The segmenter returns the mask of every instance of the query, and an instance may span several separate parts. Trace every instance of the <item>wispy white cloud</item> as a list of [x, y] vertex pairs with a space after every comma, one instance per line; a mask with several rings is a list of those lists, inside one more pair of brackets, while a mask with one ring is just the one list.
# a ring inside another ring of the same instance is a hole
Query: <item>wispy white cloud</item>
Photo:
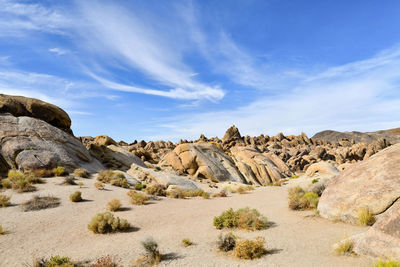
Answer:
[[69, 51], [66, 49], [64, 49], [56, 47], [55, 48], [51, 48], [48, 50], [49, 52], [54, 53], [60, 56], [60, 55], [64, 55], [68, 53]]

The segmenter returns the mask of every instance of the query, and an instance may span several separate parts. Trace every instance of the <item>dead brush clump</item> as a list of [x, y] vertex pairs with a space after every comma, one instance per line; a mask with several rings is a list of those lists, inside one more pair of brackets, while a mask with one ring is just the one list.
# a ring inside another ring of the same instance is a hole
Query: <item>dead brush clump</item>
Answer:
[[67, 176], [67, 178], [66, 176], [61, 184], [64, 185], [77, 185], [76, 181], [75, 183], [75, 178], [72, 176]]
[[97, 180], [104, 183], [108, 183], [114, 186], [122, 187], [124, 188], [128, 188], [130, 187], [123, 173], [118, 172], [111, 170], [103, 170], [98, 174], [97, 179]]
[[162, 260], [162, 256], [158, 248], [158, 244], [152, 237], [148, 237], [148, 238], [141, 242], [142, 245], [145, 251], [145, 255], [141, 257], [136, 260], [135, 265], [136, 266], [154, 266], [158, 265], [161, 261]]
[[115, 198], [108, 202], [107, 207], [107, 209], [114, 212], [117, 211], [121, 210], [121, 202], [120, 200]]
[[90, 267], [117, 267], [121, 266], [120, 263], [120, 259], [115, 256], [113, 257], [109, 256], [111, 255], [107, 255], [99, 258], [94, 262], [96, 263], [91, 264]]
[[89, 174], [87, 170], [80, 168], [76, 169], [75, 169], [73, 173], [74, 176], [82, 178], [89, 178]]
[[11, 196], [3, 195], [5, 194], [0, 194], [0, 207], [6, 207], [10, 205], [11, 204], [10, 202]]
[[254, 240], [238, 240], [234, 249], [234, 253], [237, 258], [242, 259], [247, 259], [252, 260], [261, 257], [267, 253], [267, 251], [264, 245], [265, 245], [265, 239], [261, 237], [258, 237]]
[[45, 178], [48, 177], [53, 177], [54, 175], [52, 170], [49, 170], [44, 168], [41, 168], [37, 169], [33, 169], [29, 171], [31, 172], [37, 177]]
[[231, 232], [224, 235], [222, 234], [219, 235], [217, 243], [217, 246], [220, 251], [226, 252], [231, 251], [235, 248], [237, 236], [236, 236]]
[[361, 207], [358, 211], [358, 220], [360, 225], [365, 226], [371, 226], [375, 223], [376, 219], [375, 218], [369, 209], [365, 207]]
[[186, 197], [185, 190], [180, 188], [174, 188], [174, 189], [167, 191], [167, 196], [171, 198], [184, 199]]
[[260, 230], [268, 228], [268, 222], [267, 218], [263, 216], [255, 209], [251, 209], [247, 207], [245, 208], [239, 209], [235, 211], [231, 208], [225, 211], [219, 216], [214, 217], [213, 224], [217, 229], [230, 228], [237, 228], [254, 231], [256, 230]]
[[105, 213], [99, 213], [93, 217], [91, 221], [88, 225], [88, 229], [97, 234], [102, 234], [115, 232], [120, 231], [125, 231], [130, 230], [131, 226], [126, 219], [121, 219], [118, 217], [114, 217], [112, 213], [108, 212], [103, 212]]
[[305, 192], [301, 187], [297, 186], [296, 187], [290, 188], [289, 187], [288, 194], [288, 205], [290, 209], [295, 210], [315, 209], [318, 205], [319, 199], [319, 195], [313, 192]]
[[128, 197], [129, 196], [131, 204], [138, 205], [145, 205], [149, 199], [147, 195], [138, 192], [133, 190], [131, 190], [127, 192]]
[[41, 197], [37, 195], [32, 197], [32, 199], [22, 203], [21, 206], [24, 212], [25, 211], [35, 211], [49, 208], [53, 208], [56, 207], [60, 205], [60, 199], [52, 196], [47, 196]]
[[19, 171], [15, 170], [9, 170], [8, 174], [7, 179], [9, 182], [11, 188], [16, 191], [20, 193], [27, 192], [32, 192], [36, 190], [36, 188], [32, 185], [32, 181], [33, 181], [32, 177], [27, 176], [23, 173]]
[[159, 196], [166, 196], [166, 191], [164, 186], [159, 184], [154, 184], [150, 185], [145, 188], [145, 192], [150, 195]]

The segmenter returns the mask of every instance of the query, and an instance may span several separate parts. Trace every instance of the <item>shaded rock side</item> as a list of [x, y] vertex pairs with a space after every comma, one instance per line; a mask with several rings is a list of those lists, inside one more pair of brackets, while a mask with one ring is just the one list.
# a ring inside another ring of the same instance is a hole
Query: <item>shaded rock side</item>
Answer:
[[393, 204], [392, 203], [400, 197], [400, 144], [396, 144], [383, 150], [364, 161], [353, 164], [347, 168], [341, 173], [333, 178], [322, 195], [319, 202], [318, 209], [321, 216], [333, 220], [341, 220], [346, 222], [357, 223], [357, 214], [360, 208], [365, 207], [369, 209], [374, 215], [380, 214]]
[[174, 150], [167, 154], [165, 156], [160, 163], [160, 165], [165, 167], [170, 166], [180, 174], [188, 174], [199, 179], [208, 179], [214, 182], [231, 181], [244, 183], [245, 179], [236, 167], [232, 159], [216, 146], [209, 143], [185, 143], [177, 146]]
[[267, 185], [272, 182], [290, 176], [291, 172], [284, 162], [277, 157], [273, 154], [261, 153], [256, 150], [252, 148], [246, 147], [240, 147], [239, 146], [231, 148], [231, 152], [237, 166], [240, 171], [244, 176], [248, 183], [259, 185]]
[[64, 166], [70, 171], [79, 167], [84, 168], [91, 172], [95, 172], [102, 169], [102, 165], [96, 160], [91, 157], [89, 153], [78, 139], [62, 130], [53, 126], [46, 122], [38, 119], [24, 116], [18, 117], [8, 114], [0, 114], [0, 166], [8, 168], [24, 169], [52, 168], [58, 166]]
[[56, 106], [37, 99], [29, 98], [21, 96], [12, 96], [8, 95], [0, 94], [0, 113], [9, 113], [16, 117], [25, 116], [36, 118], [46, 122], [62, 130], [72, 134], [71, 125], [71, 119], [65, 111], [60, 108]]

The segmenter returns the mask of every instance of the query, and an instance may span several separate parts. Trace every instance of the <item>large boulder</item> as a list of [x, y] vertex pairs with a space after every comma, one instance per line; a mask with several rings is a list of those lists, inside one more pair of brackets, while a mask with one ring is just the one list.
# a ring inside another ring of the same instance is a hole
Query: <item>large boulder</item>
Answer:
[[367, 232], [356, 235], [350, 238], [353, 240], [353, 250], [359, 255], [365, 255], [382, 258], [391, 258], [396, 259], [400, 258], [400, 227], [399, 229], [400, 221], [400, 201], [396, 201], [378, 220]]
[[24, 116], [16, 117], [8, 113], [0, 114], [0, 169], [7, 169], [12, 168], [23, 169], [52, 168], [58, 166], [63, 166], [70, 170], [81, 167], [86, 169], [91, 172], [95, 172], [102, 169], [102, 165], [96, 160], [92, 158], [80, 141], [70, 134], [42, 120]]
[[357, 223], [357, 214], [360, 208], [368, 208], [372, 214], [377, 215], [382, 213], [388, 209], [400, 196], [400, 144], [396, 144], [383, 150], [364, 161], [353, 164], [332, 179], [323, 193], [318, 206], [319, 214], [323, 217], [334, 220], [341, 220], [346, 222]]
[[0, 94], [0, 113], [9, 113], [16, 117], [25, 116], [36, 118], [46, 122], [62, 130], [72, 134], [71, 126], [71, 122], [70, 118], [66, 112], [60, 108], [56, 106], [37, 99], [30, 98], [19, 96], [12, 96], [8, 95]]
[[214, 182], [231, 181], [244, 183], [245, 180], [241, 173], [237, 169], [232, 159], [216, 146], [216, 145], [208, 143], [186, 143], [179, 145], [172, 151], [165, 155], [160, 164], [162, 166], [170, 166], [179, 173], [184, 174], [188, 174], [199, 179], [208, 179]]
[[273, 154], [264, 154], [257, 151], [256, 149], [247, 147], [236, 146], [236, 147], [231, 148], [231, 152], [236, 164], [248, 182], [253, 184], [262, 185], [267, 185], [272, 182], [290, 176], [291, 173], [286, 164]]
[[310, 177], [311, 177], [317, 174], [326, 177], [332, 177], [340, 173], [339, 172], [339, 171], [332, 163], [324, 161], [320, 161], [322, 162], [315, 163], [308, 167], [305, 174]]

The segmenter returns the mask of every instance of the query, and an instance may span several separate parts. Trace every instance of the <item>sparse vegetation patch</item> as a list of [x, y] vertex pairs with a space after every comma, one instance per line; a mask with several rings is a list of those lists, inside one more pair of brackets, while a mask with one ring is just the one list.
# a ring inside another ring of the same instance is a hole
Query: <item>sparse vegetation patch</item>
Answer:
[[114, 217], [112, 213], [108, 212], [103, 212], [105, 213], [99, 213], [93, 217], [91, 221], [88, 226], [88, 229], [97, 234], [102, 234], [115, 232], [120, 231], [124, 231], [128, 230], [131, 226], [128, 222], [128, 221], [124, 219], [120, 219], [119, 217]]
[[130, 198], [130, 200], [131, 204], [138, 205], [145, 205], [147, 202], [149, 198], [145, 194], [137, 192], [138, 191], [130, 190], [127, 194]]
[[252, 260], [258, 258], [259, 258], [266, 254], [267, 252], [266, 248], [264, 247], [265, 243], [265, 239], [261, 237], [257, 237], [256, 240], [238, 240], [234, 249], [234, 253], [237, 258], [242, 259], [248, 259]]
[[22, 203], [21, 206], [24, 212], [25, 211], [35, 211], [49, 208], [53, 208], [59, 206], [60, 204], [60, 199], [52, 196], [47, 196], [41, 197], [36, 195], [30, 200]]
[[10, 205], [10, 202], [11, 196], [3, 195], [5, 194], [0, 194], [0, 207], [6, 207]]
[[298, 187], [289, 188], [288, 193], [288, 204], [290, 209], [295, 210], [301, 210], [317, 208], [319, 200], [319, 195], [313, 192], [305, 192], [301, 187], [297, 186]]
[[214, 217], [213, 224], [217, 229], [230, 228], [238, 228], [252, 231], [266, 229], [268, 226], [268, 222], [267, 218], [263, 216], [255, 209], [251, 209], [247, 207], [235, 211], [231, 208], [225, 211], [219, 216]]
[[145, 192], [150, 195], [159, 196], [166, 196], [166, 194], [165, 187], [159, 184], [154, 184], [145, 188]]
[[365, 226], [370, 226], [374, 224], [375, 222], [375, 218], [368, 208], [364, 207], [361, 207], [358, 212], [358, 216], [359, 224]]
[[112, 185], [125, 188], [129, 188], [130, 187], [123, 173], [118, 172], [111, 170], [103, 170], [98, 174], [97, 179], [97, 180], [104, 183], [108, 183]]

